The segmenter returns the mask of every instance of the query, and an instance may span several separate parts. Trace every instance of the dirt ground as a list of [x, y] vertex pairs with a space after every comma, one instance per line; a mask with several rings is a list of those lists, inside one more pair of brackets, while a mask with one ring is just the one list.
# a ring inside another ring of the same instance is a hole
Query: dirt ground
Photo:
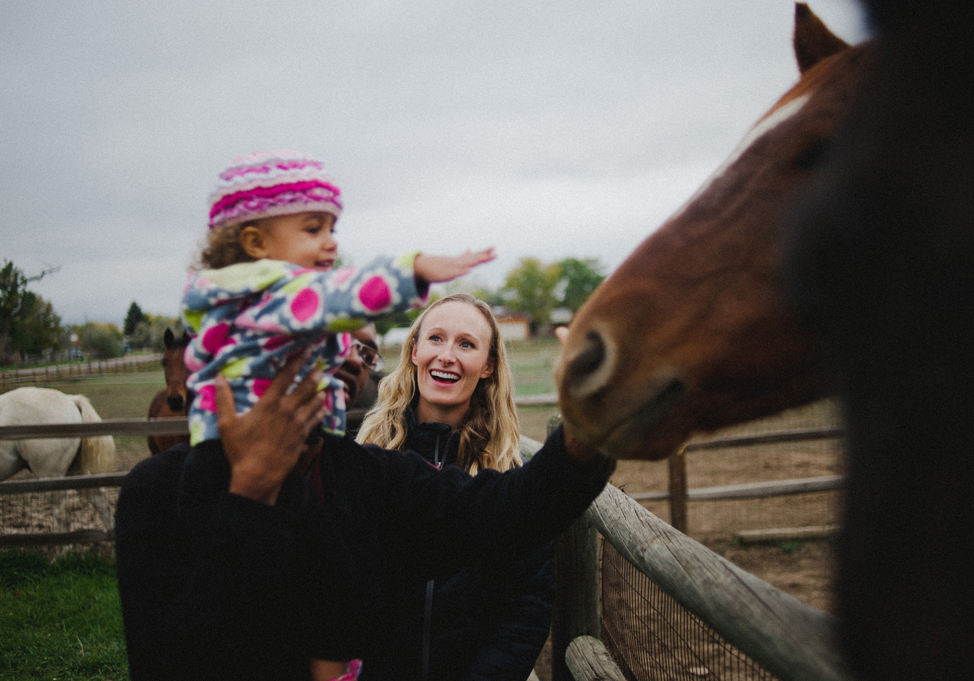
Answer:
[[[690, 536], [737, 565], [785, 592], [822, 611], [833, 612], [831, 586], [833, 577], [834, 541], [828, 537], [814, 540], [784, 539], [770, 543], [744, 545], [735, 537], [738, 531], [837, 525], [841, 498], [839, 492], [821, 492], [764, 499], [711, 502], [690, 502], [688, 509]], [[768, 481], [836, 475], [843, 473], [840, 442], [833, 440], [769, 445], [756, 445], [686, 453], [687, 485], [690, 489]], [[839, 425], [839, 419], [834, 404], [824, 402], [708, 436], [706, 439], [734, 435]], [[620, 461], [610, 482], [629, 494], [667, 491], [669, 478], [668, 462]], [[521, 414], [522, 430], [530, 437], [543, 440], [546, 420], [552, 409], [523, 409]], [[662, 519], [670, 521], [667, 502], [654, 501], [641, 504]]]

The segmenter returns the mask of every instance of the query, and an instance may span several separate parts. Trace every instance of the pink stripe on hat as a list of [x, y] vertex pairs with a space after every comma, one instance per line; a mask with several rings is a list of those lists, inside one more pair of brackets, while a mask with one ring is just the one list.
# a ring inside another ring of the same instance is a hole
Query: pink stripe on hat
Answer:
[[214, 228], [266, 217], [314, 211], [328, 212], [338, 218], [342, 212], [341, 191], [325, 172], [323, 164], [308, 154], [290, 151], [268, 151], [245, 155], [233, 160], [228, 168], [220, 173], [218, 183], [210, 198], [209, 227]]

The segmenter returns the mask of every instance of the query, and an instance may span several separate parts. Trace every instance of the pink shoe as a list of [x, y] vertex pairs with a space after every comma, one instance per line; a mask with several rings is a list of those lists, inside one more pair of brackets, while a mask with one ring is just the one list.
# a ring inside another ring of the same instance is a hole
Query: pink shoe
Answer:
[[362, 660], [354, 659], [347, 663], [346, 668], [346, 672], [341, 676], [333, 681], [355, 681], [358, 679], [362, 666]]

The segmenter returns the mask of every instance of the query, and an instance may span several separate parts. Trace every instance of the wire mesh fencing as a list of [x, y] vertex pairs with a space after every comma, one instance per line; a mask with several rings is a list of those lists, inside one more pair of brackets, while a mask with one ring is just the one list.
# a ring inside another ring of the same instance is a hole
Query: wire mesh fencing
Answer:
[[[39, 547], [72, 544], [87, 544], [111, 541], [114, 511], [119, 489], [117, 485], [92, 487], [52, 489], [23, 489], [24, 485], [0, 482], [0, 547]], [[84, 484], [83, 477], [58, 482], [65, 484]], [[49, 481], [29, 480], [29, 484], [35, 487]]]
[[734, 681], [764, 681], [776, 678], [730, 644], [703, 621], [687, 611], [621, 555], [607, 542], [602, 541], [601, 589], [602, 593], [602, 640], [626, 678], [632, 681], [699, 681], [703, 679]]

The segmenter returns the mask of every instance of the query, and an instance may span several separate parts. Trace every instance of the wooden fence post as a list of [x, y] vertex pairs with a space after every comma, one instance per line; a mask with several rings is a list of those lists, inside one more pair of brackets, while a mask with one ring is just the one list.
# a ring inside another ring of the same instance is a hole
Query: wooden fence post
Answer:
[[[552, 681], [574, 681], [573, 676], [566, 662], [566, 655], [569, 645], [577, 636], [589, 636], [599, 639], [601, 634], [600, 590], [599, 577], [598, 530], [583, 516], [577, 520], [555, 542], [556, 590], [552, 620]], [[560, 416], [554, 415], [548, 421], [549, 435], [560, 422]]]
[[670, 523], [674, 528], [684, 534], [688, 534], [688, 508], [687, 504], [688, 488], [686, 466], [685, 445], [668, 458]]

